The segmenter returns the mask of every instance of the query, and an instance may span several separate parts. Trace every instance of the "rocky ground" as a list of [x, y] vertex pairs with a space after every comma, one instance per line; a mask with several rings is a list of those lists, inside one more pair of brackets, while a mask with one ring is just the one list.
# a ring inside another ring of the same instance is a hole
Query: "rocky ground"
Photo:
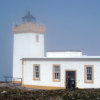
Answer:
[[0, 100], [100, 100], [100, 89], [75, 89], [59, 90], [39, 90], [31, 89], [21, 88], [20, 86], [18, 87], [11, 86], [13, 87], [7, 87], [7, 83], [5, 88], [4, 84], [1, 85], [0, 86]]

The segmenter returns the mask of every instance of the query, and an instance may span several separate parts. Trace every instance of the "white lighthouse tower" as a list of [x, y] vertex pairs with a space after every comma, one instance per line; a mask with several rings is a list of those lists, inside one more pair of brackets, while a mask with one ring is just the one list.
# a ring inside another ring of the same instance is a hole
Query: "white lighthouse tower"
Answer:
[[22, 24], [18, 25], [14, 25], [12, 26], [12, 30], [14, 35], [13, 52], [13, 78], [22, 78], [22, 63], [21, 59], [24, 58], [29, 58], [44, 57], [44, 40], [45, 26], [37, 24], [36, 21], [35, 17], [33, 17], [30, 13], [29, 11], [28, 14], [22, 18], [23, 20]]

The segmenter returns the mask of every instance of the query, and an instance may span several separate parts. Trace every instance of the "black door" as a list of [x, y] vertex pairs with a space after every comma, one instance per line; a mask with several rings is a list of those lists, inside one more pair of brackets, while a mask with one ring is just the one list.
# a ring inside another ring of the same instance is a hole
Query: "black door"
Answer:
[[75, 88], [75, 84], [76, 86], [75, 81], [76, 81], [75, 78], [76, 78], [75, 75], [76, 74], [75, 71], [66, 71], [66, 88]]

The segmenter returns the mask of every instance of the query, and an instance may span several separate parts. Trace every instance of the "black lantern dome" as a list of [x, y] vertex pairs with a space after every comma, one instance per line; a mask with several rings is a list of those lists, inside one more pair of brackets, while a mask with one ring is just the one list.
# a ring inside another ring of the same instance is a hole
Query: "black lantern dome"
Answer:
[[31, 12], [29, 12], [25, 15], [27, 16], [22, 17], [23, 23], [32, 22], [32, 23], [36, 23], [36, 18], [29, 13]]

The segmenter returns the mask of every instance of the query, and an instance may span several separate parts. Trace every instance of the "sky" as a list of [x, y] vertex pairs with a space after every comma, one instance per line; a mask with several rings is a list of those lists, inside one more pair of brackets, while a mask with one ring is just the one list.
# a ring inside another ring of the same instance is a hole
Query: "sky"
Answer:
[[3, 79], [4, 76], [12, 76], [13, 56], [13, 40], [12, 25], [17, 23], [17, 24], [21, 23], [22, 17], [25, 16], [28, 11], [30, 11], [32, 15], [36, 17], [37, 21], [37, 23], [45, 25], [46, 29], [45, 38], [45, 50], [80, 50], [84, 53], [83, 54], [91, 56], [100, 56], [100, 8], [100, 0], [0, 0], [0, 79]]

